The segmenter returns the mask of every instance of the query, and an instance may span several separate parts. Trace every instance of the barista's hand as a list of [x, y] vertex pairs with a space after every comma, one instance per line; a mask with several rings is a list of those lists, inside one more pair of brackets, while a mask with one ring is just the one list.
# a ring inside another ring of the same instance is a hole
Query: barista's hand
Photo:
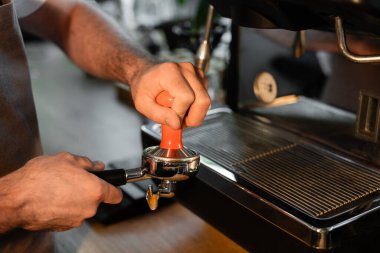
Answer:
[[100, 170], [104, 169], [104, 164], [100, 162], [93, 162], [87, 158], [73, 155], [69, 153], [60, 153], [52, 156], [42, 156], [32, 159], [21, 168], [13, 173], [12, 177], [17, 181], [13, 184], [18, 189], [12, 189], [18, 191], [18, 197], [22, 204], [18, 214], [21, 221], [20, 225], [26, 229], [31, 230], [51, 229], [60, 231], [80, 226], [85, 219], [93, 216], [96, 212], [98, 205], [102, 202], [114, 204], [119, 203], [122, 198], [122, 194], [120, 190], [100, 179], [85, 170]]
[[[181, 122], [185, 116], [185, 125], [190, 127], [199, 126], [202, 122], [209, 108], [211, 102], [207, 92], [206, 81], [202, 73], [195, 68], [191, 63], [183, 62], [185, 63], [163, 63], [150, 65], [140, 71], [132, 81], [131, 86], [132, 96], [137, 110], [149, 118], [161, 124], [166, 124], [172, 128], [177, 129], [181, 127]], [[174, 98], [172, 107], [168, 108], [158, 105], [155, 99], [163, 91], [167, 91]]]

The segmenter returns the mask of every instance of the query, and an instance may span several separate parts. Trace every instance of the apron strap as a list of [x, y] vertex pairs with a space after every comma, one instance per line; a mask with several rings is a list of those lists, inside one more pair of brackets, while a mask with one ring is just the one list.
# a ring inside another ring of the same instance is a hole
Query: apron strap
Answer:
[[[0, 0], [0, 79], [0, 177], [22, 166], [29, 160], [37, 155], [41, 154], [41, 147], [37, 122], [28, 69], [25, 52], [17, 17], [14, 9], [12, 0]], [[8, 232], [4, 235], [0, 235], [0, 253], [21, 252], [53, 252], [53, 246], [51, 233], [47, 232], [33, 232], [20, 229], [16, 229]]]

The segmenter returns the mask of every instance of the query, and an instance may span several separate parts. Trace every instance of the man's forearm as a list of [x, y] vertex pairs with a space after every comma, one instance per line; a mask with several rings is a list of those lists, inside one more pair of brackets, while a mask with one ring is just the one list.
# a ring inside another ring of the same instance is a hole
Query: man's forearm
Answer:
[[90, 73], [99, 77], [118, 81], [131, 84], [134, 78], [139, 70], [149, 65], [153, 62], [144, 51], [136, 47], [127, 37], [124, 31], [122, 31], [114, 21], [105, 15], [91, 4], [83, 2], [71, 0], [66, 1], [52, 0], [48, 0], [38, 11], [20, 22], [23, 28], [42, 37], [52, 40], [62, 48], [78, 66]]
[[107, 17], [94, 8], [85, 4], [79, 4], [73, 11], [67, 38], [64, 46], [65, 50], [78, 65], [90, 72], [98, 75], [104, 78], [113, 79], [130, 84], [139, 70], [143, 68], [149, 63], [149, 59], [143, 51], [133, 46], [133, 43], [127, 39], [127, 37], [123, 31]]
[[[27, 30], [46, 38], [50, 39], [60, 45], [74, 61], [83, 69], [96, 76], [121, 82], [131, 84], [131, 93], [136, 109], [145, 116], [159, 123], [164, 123], [176, 130], [183, 125], [182, 121], [185, 117], [185, 124], [190, 127], [200, 125], [207, 112], [211, 102], [204, 85], [205, 80], [195, 67], [189, 63], [156, 63], [141, 50], [137, 49], [127, 38], [122, 30], [97, 9], [87, 3], [76, 0], [48, 0], [41, 8], [31, 15], [21, 20], [22, 27]], [[163, 91], [168, 91], [174, 100], [170, 109], [157, 104], [156, 98]]]

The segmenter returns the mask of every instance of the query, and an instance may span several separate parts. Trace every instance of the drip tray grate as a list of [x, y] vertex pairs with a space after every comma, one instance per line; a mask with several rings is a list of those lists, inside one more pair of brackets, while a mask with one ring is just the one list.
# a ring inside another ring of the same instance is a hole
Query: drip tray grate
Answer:
[[340, 210], [354, 202], [380, 190], [380, 175], [377, 171], [369, 169], [335, 155], [302, 143], [295, 137], [271, 128], [258, 122], [235, 115], [227, 114], [215, 120], [208, 120], [203, 126], [185, 132], [184, 139], [187, 147], [197, 150], [204, 156], [230, 170], [275, 198], [300, 211], [312, 217], [326, 217], [335, 210]]

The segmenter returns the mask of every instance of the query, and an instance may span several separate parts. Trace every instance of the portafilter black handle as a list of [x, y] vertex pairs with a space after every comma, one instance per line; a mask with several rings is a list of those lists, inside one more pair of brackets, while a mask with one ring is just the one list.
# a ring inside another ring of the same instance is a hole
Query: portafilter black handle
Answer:
[[132, 182], [147, 179], [144, 177], [144, 173], [145, 174], [141, 168], [136, 168], [132, 169], [116, 169], [100, 171], [88, 171], [91, 173], [102, 179], [107, 182], [115, 186], [119, 186], [124, 185], [129, 182]]

